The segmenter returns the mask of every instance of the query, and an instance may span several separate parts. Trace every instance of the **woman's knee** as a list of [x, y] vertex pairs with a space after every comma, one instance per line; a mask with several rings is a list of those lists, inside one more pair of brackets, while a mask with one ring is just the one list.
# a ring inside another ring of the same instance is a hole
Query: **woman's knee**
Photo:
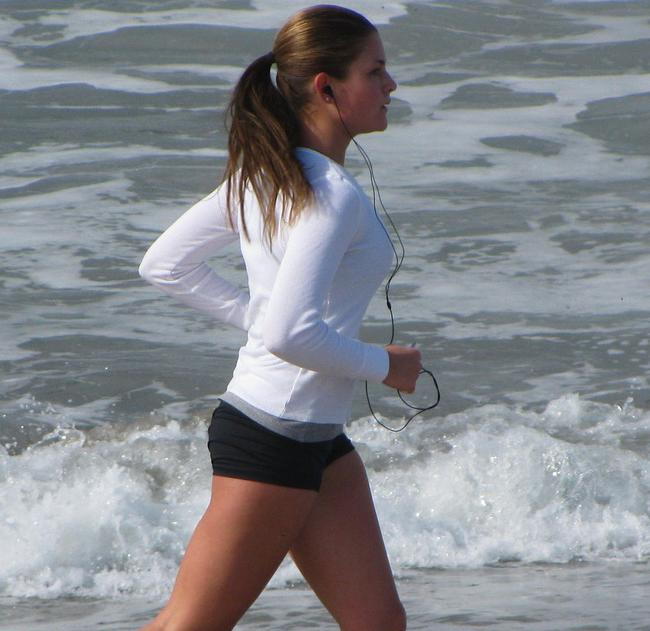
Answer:
[[221, 626], [210, 623], [188, 625], [184, 623], [177, 623], [171, 620], [170, 622], [158, 624], [153, 623], [150, 625], [145, 627], [140, 631], [232, 631], [233, 627], [232, 625], [228, 626]]
[[406, 612], [401, 602], [399, 600], [393, 609], [389, 617], [386, 621], [387, 625], [385, 628], [386, 631], [405, 631], [407, 627], [407, 619]]
[[341, 624], [340, 627], [341, 631], [405, 631], [407, 627], [407, 618], [405, 610], [399, 599], [392, 605], [374, 613], [374, 615], [364, 615], [362, 619], [352, 619]]
[[142, 631], [231, 631], [237, 622], [220, 621], [213, 617], [209, 619], [204, 618], [200, 620], [176, 615], [164, 609], [150, 624], [139, 630]]

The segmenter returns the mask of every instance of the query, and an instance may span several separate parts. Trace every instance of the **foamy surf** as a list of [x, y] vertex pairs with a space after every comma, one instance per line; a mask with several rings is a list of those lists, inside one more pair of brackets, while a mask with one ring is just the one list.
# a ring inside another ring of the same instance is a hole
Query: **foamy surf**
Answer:
[[[567, 563], [573, 561], [643, 561], [650, 553], [650, 448], [650, 415], [628, 404], [622, 407], [590, 403], [573, 394], [551, 401], [541, 413], [493, 404], [446, 417], [416, 420], [405, 433], [393, 436], [366, 418], [353, 423], [349, 431], [366, 463], [391, 559], [398, 574], [417, 569], [477, 568], [498, 563]], [[162, 595], [168, 592], [187, 540], [209, 499], [210, 472], [204, 420], [196, 419], [185, 422], [153, 420], [139, 428], [57, 429], [21, 454], [9, 457], [5, 451], [1, 459], [0, 503], [5, 507], [0, 532], [6, 546], [0, 573], [0, 592], [3, 596], [51, 598], [78, 596], [101, 598]], [[301, 578], [291, 563], [287, 561], [271, 583], [277, 587]]]

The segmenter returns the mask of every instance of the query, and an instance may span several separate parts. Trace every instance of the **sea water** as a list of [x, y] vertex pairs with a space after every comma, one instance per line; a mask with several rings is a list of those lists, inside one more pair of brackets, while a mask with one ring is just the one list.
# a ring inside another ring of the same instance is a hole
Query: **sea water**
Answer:
[[[348, 1], [379, 25], [397, 89], [390, 107], [389, 130], [359, 139], [372, 158], [382, 197], [406, 245], [406, 260], [391, 289], [399, 343], [416, 343], [443, 391], [440, 407], [417, 418], [402, 433], [390, 433], [372, 421], [360, 391], [348, 431], [366, 462], [386, 543], [413, 629], [650, 630], [650, 405], [648, 320], [650, 315], [650, 3], [646, 0], [588, 2], [517, 0], [379, 3]], [[175, 303], [138, 279], [137, 266], [150, 242], [185, 209], [217, 185], [224, 165], [226, 142], [223, 115], [230, 91], [245, 64], [271, 48], [274, 32], [300, 4], [284, 1], [1, 0], [0, 10], [0, 628], [12, 631], [134, 629], [153, 615], [168, 594], [189, 535], [209, 499], [210, 468], [205, 447], [207, 419], [232, 370], [241, 334]], [[288, 560], [239, 626], [243, 629], [335, 629]], [[384, 423], [399, 428], [410, 412], [386, 390], [372, 387], [373, 406]], [[388, 314], [380, 291], [370, 307], [362, 336], [378, 344], [389, 338]], [[242, 260], [234, 248], [213, 262], [234, 282], [244, 283]], [[368, 170], [352, 149], [346, 166], [369, 191]], [[413, 402], [424, 405], [434, 397], [429, 381], [422, 381]]]

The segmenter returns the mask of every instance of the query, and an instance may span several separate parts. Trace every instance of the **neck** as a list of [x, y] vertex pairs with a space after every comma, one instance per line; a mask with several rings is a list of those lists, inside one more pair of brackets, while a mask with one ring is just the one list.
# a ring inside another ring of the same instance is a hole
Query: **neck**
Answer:
[[301, 122], [301, 145], [307, 148], [312, 149], [328, 157], [341, 165], [344, 165], [346, 151], [350, 141], [349, 137], [346, 133], [342, 133], [340, 126], [334, 126], [327, 124], [319, 124], [319, 121], [312, 119], [308, 119]]

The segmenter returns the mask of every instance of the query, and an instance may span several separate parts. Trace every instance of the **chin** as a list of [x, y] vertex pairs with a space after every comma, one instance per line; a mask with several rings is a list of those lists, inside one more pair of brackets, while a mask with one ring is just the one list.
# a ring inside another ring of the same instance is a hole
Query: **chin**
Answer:
[[375, 124], [369, 125], [367, 129], [363, 133], [381, 132], [387, 129], [388, 125], [388, 120], [385, 115], [382, 119], [377, 120]]
[[388, 126], [388, 121], [387, 117], [384, 112], [384, 117], [378, 117], [371, 121], [366, 121], [366, 124], [362, 126], [355, 130], [352, 130], [352, 135], [354, 136], [358, 135], [384, 131]]

